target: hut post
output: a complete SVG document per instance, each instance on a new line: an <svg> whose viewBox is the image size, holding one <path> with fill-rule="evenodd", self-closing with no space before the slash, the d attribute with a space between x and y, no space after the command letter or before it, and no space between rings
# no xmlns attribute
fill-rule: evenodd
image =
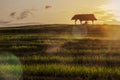
<svg viewBox="0 0 120 80"><path fill-rule="evenodd" d="M75 20L75 26L77 21L78 20Z"/></svg>
<svg viewBox="0 0 120 80"><path fill-rule="evenodd" d="M94 24L94 20L92 20L92 24Z"/></svg>
<svg viewBox="0 0 120 80"><path fill-rule="evenodd" d="M88 20L87 21L86 19L85 24L88 24Z"/></svg>
<svg viewBox="0 0 120 80"><path fill-rule="evenodd" d="M82 24L82 20L80 20L80 24Z"/></svg>

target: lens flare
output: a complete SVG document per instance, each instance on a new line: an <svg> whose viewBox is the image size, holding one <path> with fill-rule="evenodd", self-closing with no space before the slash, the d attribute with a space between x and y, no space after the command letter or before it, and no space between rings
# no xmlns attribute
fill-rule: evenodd
<svg viewBox="0 0 120 80"><path fill-rule="evenodd" d="M21 78L22 72L22 68L21 63L19 59L20 58L18 58L14 55L10 53L3 53L1 54L0 55L0 80L2 79L3 80L20 80Z"/></svg>
<svg viewBox="0 0 120 80"><path fill-rule="evenodd" d="M73 26L72 30L72 34L74 38L78 39L86 37L88 32L87 26L83 25L79 25L81 26Z"/></svg>

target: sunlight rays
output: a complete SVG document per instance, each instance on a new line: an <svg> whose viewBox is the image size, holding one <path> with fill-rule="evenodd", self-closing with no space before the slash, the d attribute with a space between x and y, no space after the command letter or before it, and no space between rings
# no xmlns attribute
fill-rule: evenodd
<svg viewBox="0 0 120 80"><path fill-rule="evenodd" d="M120 21L120 13L119 15L120 11L120 7L119 3L120 1L116 0L110 0L108 4L107 2L107 4L102 6L103 9L106 10L111 10L114 15L115 15L115 19L119 21Z"/></svg>

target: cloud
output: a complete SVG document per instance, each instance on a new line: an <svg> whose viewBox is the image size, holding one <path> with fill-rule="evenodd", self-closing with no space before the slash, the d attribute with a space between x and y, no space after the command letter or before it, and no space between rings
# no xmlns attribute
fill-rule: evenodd
<svg viewBox="0 0 120 80"><path fill-rule="evenodd" d="M28 10L24 10L21 12L12 12L10 13L10 17L16 19L17 20L21 20L33 15L33 11L36 11L36 9L26 9Z"/></svg>
<svg viewBox="0 0 120 80"><path fill-rule="evenodd" d="M114 21L116 17L114 13L110 10L97 10L92 13L96 15L97 15L98 19L98 20L106 22L109 21Z"/></svg>
<svg viewBox="0 0 120 80"><path fill-rule="evenodd" d="M113 14L105 14L107 15L103 15L100 19L100 20L107 21L115 19L115 15Z"/></svg>
<svg viewBox="0 0 120 80"><path fill-rule="evenodd" d="M112 21L117 22L119 22L120 24L120 21L116 19L112 19Z"/></svg>
<svg viewBox="0 0 120 80"><path fill-rule="evenodd" d="M49 9L53 7L49 5L47 5L46 4L45 9Z"/></svg>
<svg viewBox="0 0 120 80"><path fill-rule="evenodd" d="M21 12L19 16L19 17L16 18L19 20L24 19L33 14L32 13L30 10L24 10L26 11Z"/></svg>
<svg viewBox="0 0 120 80"><path fill-rule="evenodd" d="M100 14L98 15L104 14L107 12L105 11L96 11L92 13L96 14Z"/></svg>
<svg viewBox="0 0 120 80"><path fill-rule="evenodd" d="M0 24L7 24L11 22L12 21L6 21L0 20Z"/></svg>
<svg viewBox="0 0 120 80"><path fill-rule="evenodd" d="M12 12L11 14L10 12L10 17L14 18L16 16L16 12Z"/></svg>
<svg viewBox="0 0 120 80"><path fill-rule="evenodd" d="M107 13L112 13L112 11L110 10L96 10L98 11L94 11L93 13L98 15L109 14Z"/></svg>

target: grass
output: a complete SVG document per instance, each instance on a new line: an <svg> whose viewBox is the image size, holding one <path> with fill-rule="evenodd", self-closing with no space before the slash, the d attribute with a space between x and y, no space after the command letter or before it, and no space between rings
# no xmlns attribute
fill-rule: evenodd
<svg viewBox="0 0 120 80"><path fill-rule="evenodd" d="M70 78L80 77L81 79L90 80L88 79L92 80L95 79L104 80L115 79L113 80L118 80L120 79L119 75L120 77L120 68L118 67L106 68L108 67L101 67L97 66L95 67L77 66L67 65L51 64L45 64L47 65L41 64L43 65L37 64L34 64L30 65L24 65L22 66L23 70L24 72L25 70L25 74L33 76L45 76L50 77L48 76L53 77L69 77L67 78L72 77ZM4 73L11 74L11 73L18 76L21 75L21 71L19 65L18 66L14 65L1 65L1 67L0 67L2 70L1 72L5 71L4 72Z"/></svg>
<svg viewBox="0 0 120 80"><path fill-rule="evenodd" d="M30 65L34 63L35 64L39 64L37 63L42 64L64 64L75 65L79 65L94 66L99 66L97 65L102 66L108 67L107 66L109 67L120 66L119 62L120 63L119 57L113 56L115 57L108 56L110 57L100 56L81 56L77 57L73 56L65 57L67 56L62 57L64 56L50 56L52 57L46 56L41 56L35 55L33 56L21 57L17 58L24 64L30 64ZM12 63L17 64L16 57L12 56L8 56L6 57L0 57L1 58L0 61L3 62L9 62L9 64Z"/></svg>
<svg viewBox="0 0 120 80"><path fill-rule="evenodd" d="M120 44L120 40L107 39L106 37L107 33L107 27L105 28L102 27L107 26L112 30L112 24L111 26L105 25L91 25L87 26L88 30L88 34L86 37L76 38L74 36L72 31L73 27L76 27L73 25L40 25L36 26L15 27L11 28L0 28L0 37L1 35L0 42L0 79L5 80L11 79L12 80L65 80L116 80L120 80L120 49L119 50ZM49 50L52 50L53 48L53 52L49 52ZM81 27L78 24L77 28ZM17 79L14 77L18 77Z"/></svg>
<svg viewBox="0 0 120 80"><path fill-rule="evenodd" d="M55 64L45 65L36 65L32 64L34 65L28 65L30 66L25 65L23 69L27 70L25 71L33 72L43 75L57 77L61 77L59 76L64 77L77 77L81 76L82 77L86 76L86 78L93 77L94 77L95 74L96 76L97 77L102 78L106 78L111 76L112 74L115 79L115 76L120 76L120 70L119 72L120 68L118 67L111 68L101 67L93 67L79 66L64 65ZM34 71L33 69L34 67ZM33 74L34 76L34 73Z"/></svg>

